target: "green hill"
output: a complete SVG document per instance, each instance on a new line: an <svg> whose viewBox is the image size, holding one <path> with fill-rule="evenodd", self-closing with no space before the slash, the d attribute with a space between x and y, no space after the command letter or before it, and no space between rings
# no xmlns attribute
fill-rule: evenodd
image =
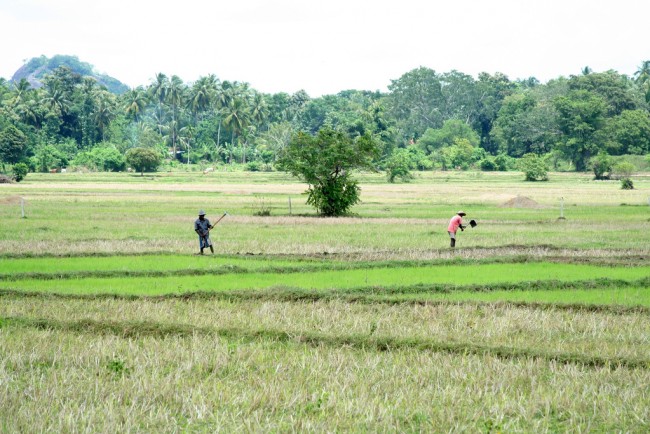
<svg viewBox="0 0 650 434"><path fill-rule="evenodd" d="M111 93L120 94L125 92L130 88L118 80L105 74L100 74L95 71L93 66L88 63L80 61L76 56L60 55L56 55L51 58L44 56L36 57L31 59L15 72L10 81L17 82L24 78L34 87L42 87L42 78L53 71L60 66L65 66L71 69L74 73L95 78L99 84L105 86Z"/></svg>

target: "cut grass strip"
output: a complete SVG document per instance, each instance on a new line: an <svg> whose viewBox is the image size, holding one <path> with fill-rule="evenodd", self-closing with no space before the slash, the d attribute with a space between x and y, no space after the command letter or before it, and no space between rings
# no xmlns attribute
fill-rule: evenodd
<svg viewBox="0 0 650 434"><path fill-rule="evenodd" d="M343 290L362 287L369 288L376 287L383 288L441 284L451 287L503 285L540 281L580 282L596 279L614 279L630 282L647 278L650 274L650 267L617 268L575 264L525 263L521 264L484 264L469 266L450 265L444 266L338 270L289 274L261 273L190 276L178 276L157 278L141 277L117 278L85 278L47 281L28 279L5 282L4 289L55 292L70 294L91 294L154 295L177 294L201 291L222 291L263 289L280 286L308 289L332 289Z"/></svg>
<svg viewBox="0 0 650 434"><path fill-rule="evenodd" d="M58 276L75 276L93 273L106 275L110 273L166 273L196 271L212 272L226 270L233 268L240 270L258 270L262 268L297 268L307 265L314 267L318 265L318 261L308 257L302 258L283 259L254 256L254 257L243 256L235 257L230 256L166 255L119 255L117 256L83 256L58 258L54 257L25 258L3 259L0 263L0 278L20 276L39 278L43 278L49 275Z"/></svg>
<svg viewBox="0 0 650 434"><path fill-rule="evenodd" d="M196 335L214 335L224 339L248 342L264 340L276 342L295 342L313 346L348 347L365 350L386 351L395 351L405 349L451 353L451 354L492 356L503 359L531 358L566 364L576 364L589 367L604 368L650 369L650 360L641 358L623 357L605 357L575 353L557 353L500 346L487 346L468 343L441 342L433 340L414 338L375 337L364 335L331 336L320 333L306 332L292 333L279 330L252 330L237 328L223 328L219 329L178 324L170 325L148 321L134 322L116 322L85 320L79 321L66 321L20 317L0 317L0 328L17 327L28 327L49 330L58 330L76 333L107 334L128 338L137 338L148 337L163 338L168 336L189 337Z"/></svg>

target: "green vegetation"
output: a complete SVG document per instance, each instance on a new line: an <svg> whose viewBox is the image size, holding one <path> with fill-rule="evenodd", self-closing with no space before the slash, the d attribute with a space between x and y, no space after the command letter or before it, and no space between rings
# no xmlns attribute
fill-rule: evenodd
<svg viewBox="0 0 650 434"><path fill-rule="evenodd" d="M161 156L152 150L145 148L133 148L126 152L125 160L128 165L132 167L135 171L140 172L143 176L143 172L155 172L161 162Z"/></svg>
<svg viewBox="0 0 650 434"><path fill-rule="evenodd" d="M542 158L535 154L529 153L524 155L520 161L520 168L524 173L526 181L548 181L548 169L545 163Z"/></svg>
<svg viewBox="0 0 650 434"><path fill-rule="evenodd" d="M206 172L173 170L143 175L131 173L33 173L20 183L2 184L0 196L0 432L77 431L112 432L293 431L414 432L448 430L475 432L646 432L650 417L647 385L650 380L650 221L648 217L649 178L643 174L635 176L635 190L620 190L620 180L593 180L593 174L553 172L546 183L526 183L519 172L415 172L410 183L390 184L382 173L355 173L364 198L347 217L322 218L306 203L305 186L283 172ZM212 219L229 211L212 233L217 255L200 256L192 224L200 208ZM479 225L460 234L456 250L449 249L446 225L461 207ZM270 215L258 216L261 196Z"/></svg>
<svg viewBox="0 0 650 434"><path fill-rule="evenodd" d="M99 278L74 276L70 279L17 279L0 284L7 288L22 290L82 294L98 294L161 295L200 291L215 291L239 289L261 289L273 287L291 287L307 289L345 289L359 287L388 287L442 284L459 286L533 282L552 278L563 282L580 281L603 278L630 281L637 280L650 275L650 267L620 268L598 267L590 265L534 263L512 264L492 264L464 266L446 265L430 267L396 267L313 271L287 272L276 266L272 272L226 273L184 276L154 277L142 277L136 276ZM226 263L223 267L227 270L230 264Z"/></svg>
<svg viewBox="0 0 650 434"><path fill-rule="evenodd" d="M351 174L352 170L373 169L373 159L377 157L379 150L378 146L369 134L351 139L344 133L325 128L320 130L316 137L302 133L295 136L285 149L278 162L278 167L282 170L286 171L304 181L309 185L307 203L315 207L320 215L330 217L335 217L347 214L352 206L360 201L360 188Z"/></svg>
<svg viewBox="0 0 650 434"><path fill-rule="evenodd" d="M23 163L18 163L13 166L12 172L13 170L14 179L18 182L22 181L28 173L29 169L27 165Z"/></svg>
<svg viewBox="0 0 650 434"><path fill-rule="evenodd" d="M298 141L304 144L321 141L320 131L331 131L329 151L338 156L355 157L359 138L372 138L374 152L363 154L364 164L341 164L344 173L369 166L386 170L388 179L408 176L408 170L520 170L515 160L531 154L555 171L601 170L597 155L629 159L626 171L631 173L648 168L642 157L650 152L650 104L648 99L647 60L633 78L612 70L599 73L590 71L541 83L535 79L513 80L502 74L481 73L475 78L457 71L440 73L421 66L392 80L387 93L351 89L313 99L306 92L264 94L241 82L222 80L211 74L187 84L177 75L156 74L151 83L127 90L92 72L92 67L69 55L50 58L33 59L26 64L17 82L0 82L0 172L8 173L8 164L25 163L33 173L65 169L81 171L124 171L126 155L133 149L145 149L161 158L160 164L147 165L147 170L171 171L182 165L209 173L239 170L257 171L292 170L301 165L303 179L313 186L306 173L297 153L287 156ZM320 188L311 189L315 206L325 206L317 199L335 195L342 204L351 203L355 189L337 185L321 187L335 191L322 196ZM612 176L631 177L624 173L617 176L614 163ZM319 167L325 162L318 154ZM407 152L411 161L405 166Z"/></svg>

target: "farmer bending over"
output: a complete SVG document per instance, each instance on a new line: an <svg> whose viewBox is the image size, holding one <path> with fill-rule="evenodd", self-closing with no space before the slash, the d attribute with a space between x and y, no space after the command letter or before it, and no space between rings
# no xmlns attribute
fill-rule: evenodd
<svg viewBox="0 0 650 434"><path fill-rule="evenodd" d="M453 248L455 247L457 229L460 228L462 232L466 228L462 224L462 217L466 215L466 213L462 211L458 211L456 215L453 217L451 219L448 226L448 233L450 237L450 247Z"/></svg>
<svg viewBox="0 0 650 434"><path fill-rule="evenodd" d="M214 253L214 249L209 236L209 231L214 227L210 223L208 219L205 218L205 213L202 209L199 212L199 218L195 221L194 226L195 232L199 235L199 240L200 254L202 255L205 247L209 247L212 253Z"/></svg>

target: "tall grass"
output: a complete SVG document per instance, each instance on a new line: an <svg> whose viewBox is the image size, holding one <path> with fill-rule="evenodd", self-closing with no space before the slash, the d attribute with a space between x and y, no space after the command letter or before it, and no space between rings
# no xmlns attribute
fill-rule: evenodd
<svg viewBox="0 0 650 434"><path fill-rule="evenodd" d="M4 298L0 313L3 318L21 318L81 324L78 330L83 331L83 321L89 320L106 325L109 332L114 323L119 330L137 328L136 324L143 322L153 324L154 335L158 323L164 329L169 326L173 332L178 325L191 334L192 330L241 330L243 336L256 332L278 331L295 336L316 334L333 338L359 336L411 340L416 348L420 342L472 343L496 348L507 347L547 354L565 353L592 356L616 356L649 359L650 349L650 326L643 312L621 313L541 310L503 305L410 305L350 304L343 301L303 302L205 300L133 300L103 299L99 300L30 298ZM90 332L96 327L88 325Z"/></svg>
<svg viewBox="0 0 650 434"><path fill-rule="evenodd" d="M0 323L0 401L0 421L3 431L294 431L433 431L440 430L482 431L490 429L508 431L645 431L650 417L647 389L650 369L584 365L580 360L594 360L647 358L650 332L645 315L624 315L557 313L508 308L444 307L386 307L329 303L252 303L104 300L100 301L34 300L2 300L0 318L42 318L43 328L7 321ZM444 342L451 351L437 351L418 342ZM377 347L373 342L402 343L400 347ZM288 339L273 338L272 330L282 331ZM580 356L558 363L561 354ZM476 352L476 341L489 351ZM343 343L346 335L357 339Z"/></svg>

